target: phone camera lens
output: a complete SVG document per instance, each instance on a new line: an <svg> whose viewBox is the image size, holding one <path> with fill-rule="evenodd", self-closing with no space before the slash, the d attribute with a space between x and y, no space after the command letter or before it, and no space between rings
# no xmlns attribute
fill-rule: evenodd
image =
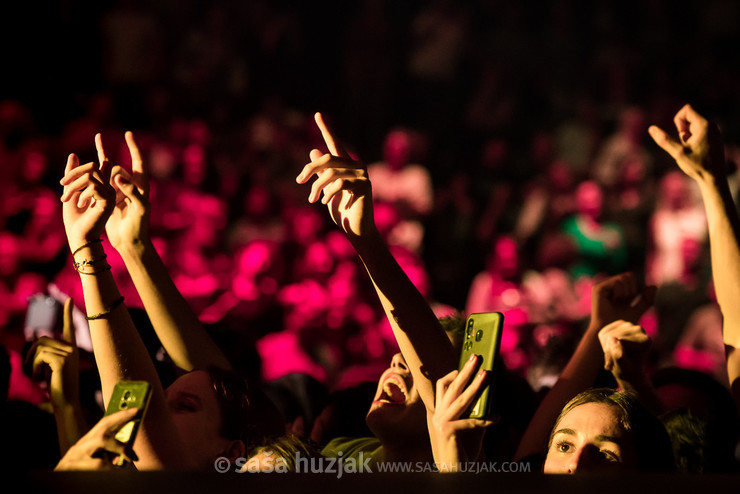
<svg viewBox="0 0 740 494"><path fill-rule="evenodd" d="M481 340L483 335L483 331L482 330L478 330L476 333L475 338L476 341L480 341Z"/></svg>
<svg viewBox="0 0 740 494"><path fill-rule="evenodd" d="M126 391L123 395L123 399L125 400L129 400L131 397L131 393L130 391Z"/></svg>

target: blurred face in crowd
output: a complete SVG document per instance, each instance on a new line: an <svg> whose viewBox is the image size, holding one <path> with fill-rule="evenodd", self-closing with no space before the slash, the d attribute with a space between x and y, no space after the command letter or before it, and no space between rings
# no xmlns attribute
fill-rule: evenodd
<svg viewBox="0 0 740 494"><path fill-rule="evenodd" d="M601 215L603 203L603 196L600 188L595 182L587 181L580 184L576 190L576 201L578 212L583 215L593 219L597 219Z"/></svg>
<svg viewBox="0 0 740 494"><path fill-rule="evenodd" d="M184 178L187 183L194 186L200 186L205 179L206 171L205 150L200 146L192 144L187 146L183 152L183 164Z"/></svg>
<svg viewBox="0 0 740 494"><path fill-rule="evenodd" d="M16 272L20 266L21 254L21 242L19 238L10 233L0 232L0 276L8 276Z"/></svg>
<svg viewBox="0 0 740 494"><path fill-rule="evenodd" d="M685 175L681 172L669 172L661 179L660 188L661 198L667 208L674 210L682 209L688 203L687 198L691 195Z"/></svg>
<svg viewBox="0 0 740 494"><path fill-rule="evenodd" d="M503 278L510 278L515 276L519 271L519 266L518 247L515 240L510 237L503 236L498 239L495 244L492 257L489 260L489 271L500 274Z"/></svg>
<svg viewBox="0 0 740 494"><path fill-rule="evenodd" d="M393 131L387 136L385 143L385 158L388 165L393 169L399 169L409 162L410 156L411 139L407 133L402 131Z"/></svg>
<svg viewBox="0 0 740 494"><path fill-rule="evenodd" d="M578 472L598 471L603 472L616 471L637 467L637 454L632 434L624 425L623 419L618 408L609 404L592 402L578 405L565 414L554 427L544 466L544 473L563 473L572 474Z"/></svg>
<svg viewBox="0 0 740 494"><path fill-rule="evenodd" d="M37 183L42 179L47 170L47 160L45 155L37 151L30 151L25 158L24 164L21 170L22 175L25 181L29 183Z"/></svg>

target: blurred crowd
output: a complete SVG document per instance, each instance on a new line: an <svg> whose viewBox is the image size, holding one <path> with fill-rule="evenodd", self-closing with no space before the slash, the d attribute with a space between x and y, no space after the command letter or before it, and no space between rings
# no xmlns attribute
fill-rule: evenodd
<svg viewBox="0 0 740 494"><path fill-rule="evenodd" d="M740 114L730 91L739 83L736 44L740 6L731 1L677 2L552 2L534 7L525 2L436 0L424 2L357 1L339 11L328 2L157 2L118 1L112 8L90 7L86 19L96 23L95 44L73 37L62 44L85 46L77 60L98 52L91 81L60 81L74 101L47 115L30 96L0 97L0 337L11 356L10 397L39 403L44 396L21 371L21 357L28 340L27 308L33 295L70 295L83 314L84 304L79 278L72 265L62 222L59 181L68 152L78 153L83 163L96 159L92 136L100 131L113 161L128 166L123 130L134 130L151 175L151 236L178 289L234 363L270 382L296 372L309 375L331 390L375 380L398 348L368 277L351 246L319 205L306 204L306 192L293 178L308 160L307 150L324 147L312 113L321 109L366 165L372 182L376 224L398 261L439 317L500 310L505 317L502 353L507 366L527 380L534 391L553 384L589 321L591 286L608 276L631 270L658 288L655 306L640 321L654 341L651 365L688 367L727 381L720 315L712 289L705 213L696 186L648 139L647 122L670 127L672 117L686 98L720 120L733 173L738 130L720 119ZM123 263L112 249L108 259L128 307L142 307ZM74 4L59 2L60 30L80 22ZM80 346L85 349L84 316L79 318Z"/></svg>

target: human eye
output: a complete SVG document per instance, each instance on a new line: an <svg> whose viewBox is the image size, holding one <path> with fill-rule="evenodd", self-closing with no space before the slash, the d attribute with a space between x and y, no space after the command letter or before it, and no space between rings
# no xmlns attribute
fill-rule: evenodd
<svg viewBox="0 0 740 494"><path fill-rule="evenodd" d="M616 452L610 450L604 449L603 449L599 451L602 455L608 462L617 463L621 462L621 460Z"/></svg>
<svg viewBox="0 0 740 494"><path fill-rule="evenodd" d="M181 398L170 401L170 407L174 412L181 413L192 413L197 411L197 406L193 401L186 398Z"/></svg>
<svg viewBox="0 0 740 494"><path fill-rule="evenodd" d="M195 411L195 407L185 402L180 402L182 403L178 403L176 408L178 411L189 412L193 412Z"/></svg>
<svg viewBox="0 0 740 494"><path fill-rule="evenodd" d="M568 441L562 440L564 441L558 441L555 446L557 451L561 453L567 453L572 451L573 447L572 443Z"/></svg>

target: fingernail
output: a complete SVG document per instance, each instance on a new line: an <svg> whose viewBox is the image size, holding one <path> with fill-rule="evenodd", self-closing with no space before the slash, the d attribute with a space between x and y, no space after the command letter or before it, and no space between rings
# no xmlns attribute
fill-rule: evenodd
<svg viewBox="0 0 740 494"><path fill-rule="evenodd" d="M469 361L473 361L477 359L477 355L475 354L471 354L469 358Z"/></svg>

